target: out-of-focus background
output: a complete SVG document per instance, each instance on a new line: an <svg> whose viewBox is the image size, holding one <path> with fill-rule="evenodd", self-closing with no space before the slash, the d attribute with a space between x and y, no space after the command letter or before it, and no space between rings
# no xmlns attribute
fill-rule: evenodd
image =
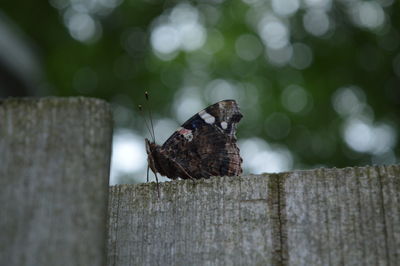
<svg viewBox="0 0 400 266"><path fill-rule="evenodd" d="M157 141L160 145L185 120L208 105L226 98L237 99L244 116L236 132L244 163L244 170L248 173L277 172L320 167L340 167L373 164L391 164L399 161L400 89L400 3L394 0L258 0L224 1L90 0L50 0L46 1L3 1L0 7L0 97L21 96L87 96L105 99L113 105L115 124L111 177L110 184L144 182L147 163L143 137L149 136L136 105L145 103L143 92L149 90Z"/></svg>

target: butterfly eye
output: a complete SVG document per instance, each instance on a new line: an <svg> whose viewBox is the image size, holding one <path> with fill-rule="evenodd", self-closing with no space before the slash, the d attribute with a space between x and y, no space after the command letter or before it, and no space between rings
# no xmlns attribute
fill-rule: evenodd
<svg viewBox="0 0 400 266"><path fill-rule="evenodd" d="M146 150L147 154L150 154L151 152L150 143L148 139L146 137L145 142L146 146Z"/></svg>

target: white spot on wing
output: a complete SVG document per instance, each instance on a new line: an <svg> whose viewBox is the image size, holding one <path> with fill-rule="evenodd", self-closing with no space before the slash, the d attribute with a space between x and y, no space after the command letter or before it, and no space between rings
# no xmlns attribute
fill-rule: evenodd
<svg viewBox="0 0 400 266"><path fill-rule="evenodd" d="M189 133L184 135L185 139L187 139L189 142L193 140L193 136L192 132Z"/></svg>
<svg viewBox="0 0 400 266"><path fill-rule="evenodd" d="M227 129L227 124L228 126L227 122L223 121L221 123L222 130L223 128L224 130Z"/></svg>
<svg viewBox="0 0 400 266"><path fill-rule="evenodd" d="M191 141L193 140L193 135L191 130L183 128L184 127L179 127L177 130L178 133L184 136L185 139L190 142Z"/></svg>
<svg viewBox="0 0 400 266"><path fill-rule="evenodd" d="M213 124L215 121L215 117L214 117L208 113L204 110L202 110L202 111L198 113L201 118L207 123L209 124Z"/></svg>

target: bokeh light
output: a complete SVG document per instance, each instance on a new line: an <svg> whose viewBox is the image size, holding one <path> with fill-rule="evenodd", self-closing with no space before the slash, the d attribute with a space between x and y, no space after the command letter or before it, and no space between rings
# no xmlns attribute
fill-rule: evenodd
<svg viewBox="0 0 400 266"><path fill-rule="evenodd" d="M264 42L268 49L269 48L277 50L277 49L281 49L287 46L289 42L289 32L287 26L282 22L278 19L272 16L268 15L263 18L259 24L259 32L260 36Z"/></svg>
<svg viewBox="0 0 400 266"><path fill-rule="evenodd" d="M330 22L329 18L327 14L324 10L316 9L310 9L304 14L303 21L304 27L306 31L315 36L322 36L327 33L330 28Z"/></svg>
<svg viewBox="0 0 400 266"><path fill-rule="evenodd" d="M361 1L354 4L352 8L353 18L356 24L362 27L368 28L372 30L382 26L385 20L385 14L381 6L375 1Z"/></svg>
<svg viewBox="0 0 400 266"><path fill-rule="evenodd" d="M293 14L298 10L300 5L299 0L272 0L272 7L274 12L278 15L284 16L288 16Z"/></svg>
<svg viewBox="0 0 400 266"><path fill-rule="evenodd" d="M262 46L259 40L253 35L247 34L243 34L245 35L242 35L236 40L235 45L237 55L242 59L248 61L252 61L258 58L261 54L263 50Z"/></svg>
<svg viewBox="0 0 400 266"><path fill-rule="evenodd" d="M145 148L144 141L140 135L134 133L130 130L125 129L114 132L113 140L112 155L112 165L110 177L110 185L114 185L119 183L118 177L120 176L139 172L143 172L147 164L146 155L142 152Z"/></svg>
<svg viewBox="0 0 400 266"><path fill-rule="evenodd" d="M379 125L374 125L367 121L360 119L352 118L347 121L344 127L343 132L344 138L346 142L349 147L358 152L375 154L376 155L388 152L392 150L397 142L397 134L393 127L389 125L384 123Z"/></svg>
<svg viewBox="0 0 400 266"><path fill-rule="evenodd" d="M291 169L293 163L291 154L289 150L283 146L272 146L268 144L265 140L257 138L251 138L239 141L239 145L243 158L243 166L246 172L248 172L256 174L287 171Z"/></svg>
<svg viewBox="0 0 400 266"><path fill-rule="evenodd" d="M282 97L281 98L283 106L289 111L293 113L303 113L307 110L308 111L311 109L306 107L310 106L312 106L312 99L305 89L297 85L291 85L287 87L286 87L282 93Z"/></svg>
<svg viewBox="0 0 400 266"><path fill-rule="evenodd" d="M194 7L188 4L178 4L178 5L161 17L156 21L156 25L151 34L151 44L157 55L162 59L166 59L170 60L174 57L166 57L162 55L174 54L180 50L189 52L196 50L202 47L206 41L206 31L201 23L198 10Z"/></svg>

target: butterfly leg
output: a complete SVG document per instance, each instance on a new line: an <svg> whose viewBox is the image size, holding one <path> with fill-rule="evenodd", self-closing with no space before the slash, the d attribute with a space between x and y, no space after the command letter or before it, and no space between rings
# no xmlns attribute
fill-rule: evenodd
<svg viewBox="0 0 400 266"><path fill-rule="evenodd" d="M147 184L149 181L149 166L147 166Z"/></svg>
<svg viewBox="0 0 400 266"><path fill-rule="evenodd" d="M157 190L158 198L160 198L160 194L159 183L157 173L155 173L156 181Z"/></svg>
<svg viewBox="0 0 400 266"><path fill-rule="evenodd" d="M193 181L193 183L195 182L195 178L190 175L179 163L174 160L171 160L183 173L187 179L189 179Z"/></svg>

